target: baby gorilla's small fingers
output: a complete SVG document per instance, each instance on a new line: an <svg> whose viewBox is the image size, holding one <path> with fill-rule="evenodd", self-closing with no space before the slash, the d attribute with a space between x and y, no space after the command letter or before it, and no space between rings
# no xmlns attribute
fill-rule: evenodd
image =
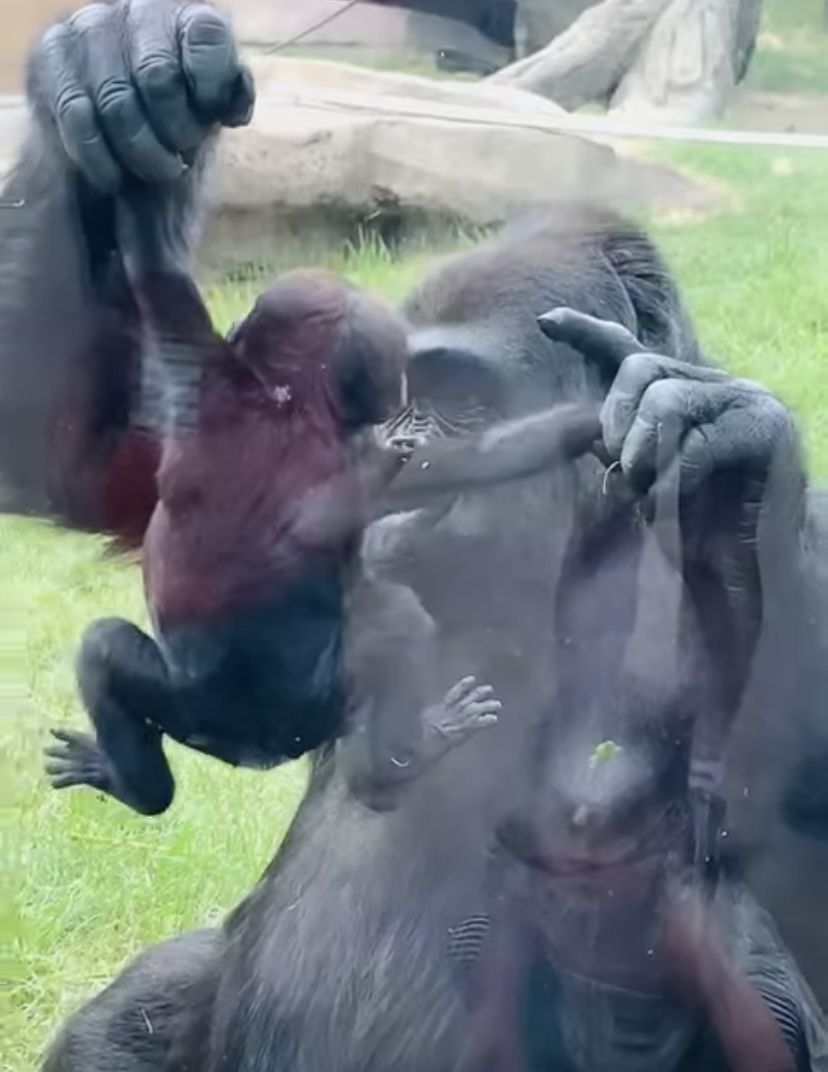
<svg viewBox="0 0 828 1072"><path fill-rule="evenodd" d="M476 712L474 716L474 721L477 726L482 727L498 723L498 712L500 709L501 704L496 704L492 706L487 706L485 710Z"/></svg>
<svg viewBox="0 0 828 1072"><path fill-rule="evenodd" d="M476 687L476 677L469 676L462 679L449 690L445 697L445 701L446 705L456 705Z"/></svg>
<svg viewBox="0 0 828 1072"><path fill-rule="evenodd" d="M74 772L62 774L48 772L52 788L58 790L86 784L84 777L78 772Z"/></svg>
<svg viewBox="0 0 828 1072"><path fill-rule="evenodd" d="M57 740L69 744L75 743L85 735L75 731L66 729L52 728L49 733Z"/></svg>
<svg viewBox="0 0 828 1072"><path fill-rule="evenodd" d="M48 759L59 760L65 760L67 755L67 751L64 747L56 746L51 746L44 749L44 754ZM47 764L47 771L49 768Z"/></svg>
<svg viewBox="0 0 828 1072"><path fill-rule="evenodd" d="M53 745L46 749L46 754L65 755L73 754L78 755L98 755L98 746L96 740L88 734L68 729L53 729L49 732L59 744Z"/></svg>
<svg viewBox="0 0 828 1072"><path fill-rule="evenodd" d="M59 757L55 756L54 760L45 764L45 770L51 784L55 788L64 788L69 786L90 784L90 780L98 773L94 764L90 765L76 761L69 756Z"/></svg>
<svg viewBox="0 0 828 1072"><path fill-rule="evenodd" d="M468 697L468 702L473 703L481 702L492 695L494 691L493 687L489 685L481 685L483 686L478 686L471 690Z"/></svg>

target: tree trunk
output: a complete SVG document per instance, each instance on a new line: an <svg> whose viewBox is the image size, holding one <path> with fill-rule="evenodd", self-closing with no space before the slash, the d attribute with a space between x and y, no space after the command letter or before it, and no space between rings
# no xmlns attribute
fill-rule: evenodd
<svg viewBox="0 0 828 1072"><path fill-rule="evenodd" d="M550 97L566 108L573 109L592 101L609 99L632 63L644 37L658 18L669 6L671 0L606 0L588 9L563 33L541 51L508 66L490 77L490 81L509 84Z"/></svg>
<svg viewBox="0 0 828 1072"><path fill-rule="evenodd" d="M570 110L594 101L608 102L615 114L655 117L660 122L691 123L718 117L724 109L736 83L744 77L753 52L761 11L761 0L607 0L584 11L569 28L540 51L506 67L491 77L492 81L510 84L549 97Z"/></svg>
<svg viewBox="0 0 828 1072"><path fill-rule="evenodd" d="M723 112L736 84L746 71L758 27L762 0L672 0L667 9L658 20L617 88L611 103L612 113L639 118L651 116L662 122L693 123L718 118Z"/></svg>
<svg viewBox="0 0 828 1072"><path fill-rule="evenodd" d="M587 9L601 0L517 0L514 37L517 57L521 59L542 49L567 29Z"/></svg>
<svg viewBox="0 0 828 1072"><path fill-rule="evenodd" d="M740 0L736 26L736 40L734 56L734 68L737 85L745 78L753 56L760 27L762 8L762 0Z"/></svg>

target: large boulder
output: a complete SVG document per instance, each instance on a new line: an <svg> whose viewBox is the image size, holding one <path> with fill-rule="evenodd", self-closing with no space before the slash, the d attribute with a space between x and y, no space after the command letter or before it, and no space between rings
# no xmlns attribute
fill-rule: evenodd
<svg viewBox="0 0 828 1072"><path fill-rule="evenodd" d="M546 206L556 198L596 198L622 206L643 205L665 209L709 209L718 197L667 167L627 155L628 143L611 143L555 131L572 119L553 103L513 87L483 83L452 82L377 71L330 62L252 56L260 96L251 126L224 134L211 187L211 211L202 251L202 266L226 268L234 262L270 264L290 245L289 258L314 256L314 246L325 248L365 233L376 233L391 245L414 234L444 236L450 226L485 227ZM26 113L21 101L0 108L0 174L14 159L25 129Z"/></svg>
<svg viewBox="0 0 828 1072"><path fill-rule="evenodd" d="M553 199L594 198L616 202L630 200L669 207L708 206L711 195L670 170L620 155L607 144L554 130L556 124L565 125L566 115L553 103L514 88L483 83L448 82L312 60L264 59L255 62L259 95L254 122L246 129L230 132L223 141L213 194L214 211L205 250L210 259L235 253L246 259L260 259L299 227L304 238L339 239L369 229L392 242L424 227L485 227L548 205Z"/></svg>

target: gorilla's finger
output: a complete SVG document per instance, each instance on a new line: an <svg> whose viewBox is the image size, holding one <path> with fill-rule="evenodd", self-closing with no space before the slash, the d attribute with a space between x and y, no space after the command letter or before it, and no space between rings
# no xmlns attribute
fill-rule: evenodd
<svg viewBox="0 0 828 1072"><path fill-rule="evenodd" d="M734 380L716 369L692 365L658 354L642 352L633 354L624 360L605 400L601 416L605 444L611 456L618 458L645 396L658 381L668 380L681 387L683 393L674 393L675 388L665 388L663 393L658 393L649 401L652 406L658 398L664 412L672 403L688 409L683 416L688 425L699 424L711 419L734 395ZM712 387L726 394L709 393Z"/></svg>
<svg viewBox="0 0 828 1072"><path fill-rule="evenodd" d="M71 22L84 45L87 86L96 108L106 139L126 172L146 182L169 182L179 177L183 170L183 162L163 147L149 126L137 90L130 80L121 40L123 28L116 20L117 9L105 4L92 4L80 10Z"/></svg>
<svg viewBox="0 0 828 1072"><path fill-rule="evenodd" d="M631 332L616 322L603 320L581 313L567 307L559 307L544 314L537 319L542 333L554 341L566 343L579 352L590 362L595 364L607 375L614 376L623 361L632 354L646 350Z"/></svg>
<svg viewBox="0 0 828 1072"><path fill-rule="evenodd" d="M77 74L77 56L79 46L69 26L59 22L47 31L33 59L29 74L31 92L54 123L62 145L69 159L92 185L105 192L116 190L122 178L120 168L111 153L96 120L94 104Z"/></svg>
<svg viewBox="0 0 828 1072"><path fill-rule="evenodd" d="M134 81L153 129L165 147L175 153L188 154L200 147L207 132L191 111L186 80L182 71L179 54L174 9L155 0L133 0L130 9L130 21L128 43Z"/></svg>
<svg viewBox="0 0 828 1072"><path fill-rule="evenodd" d="M256 100L255 85L252 73L247 67L243 66L237 77L230 95L228 107L219 117L221 122L225 127L232 128L246 126L252 118Z"/></svg>
<svg viewBox="0 0 828 1072"><path fill-rule="evenodd" d="M668 375L663 363L665 360L658 355L647 353L636 353L624 361L604 402L601 413L601 419L604 443L611 457L615 459L619 458L625 442L635 420L645 392L656 382Z"/></svg>
<svg viewBox="0 0 828 1072"><path fill-rule="evenodd" d="M219 123L230 105L241 69L236 44L230 23L221 12L202 4L194 4L184 10L179 22L180 55L183 69L189 85L194 106L205 122Z"/></svg>
<svg viewBox="0 0 828 1072"><path fill-rule="evenodd" d="M639 493L647 492L660 472L664 473L681 449L683 438L691 426L689 413L687 384L672 379L661 379L652 384L644 394L623 444L619 457L621 467L631 487Z"/></svg>
<svg viewBox="0 0 828 1072"><path fill-rule="evenodd" d="M634 422L621 451L621 466L638 490L644 490L654 479L663 480L667 465L673 462L675 442L680 444L672 478L680 481L681 495L686 502L715 471L728 470L750 480L764 481L776 451L796 451L796 431L788 411L772 396L760 391L752 392L738 381L718 383L665 379L652 384L644 395Z"/></svg>

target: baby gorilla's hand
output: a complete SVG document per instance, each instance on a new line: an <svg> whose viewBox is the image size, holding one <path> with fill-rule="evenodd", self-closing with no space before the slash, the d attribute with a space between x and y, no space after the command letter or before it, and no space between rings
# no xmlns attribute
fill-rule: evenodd
<svg viewBox="0 0 828 1072"><path fill-rule="evenodd" d="M499 712L502 705L494 696L493 687L486 685L478 685L474 677L469 676L463 679L450 689L444 698L442 703L431 710L431 727L435 733L447 741L449 747L453 747L481 729L497 722Z"/></svg>

